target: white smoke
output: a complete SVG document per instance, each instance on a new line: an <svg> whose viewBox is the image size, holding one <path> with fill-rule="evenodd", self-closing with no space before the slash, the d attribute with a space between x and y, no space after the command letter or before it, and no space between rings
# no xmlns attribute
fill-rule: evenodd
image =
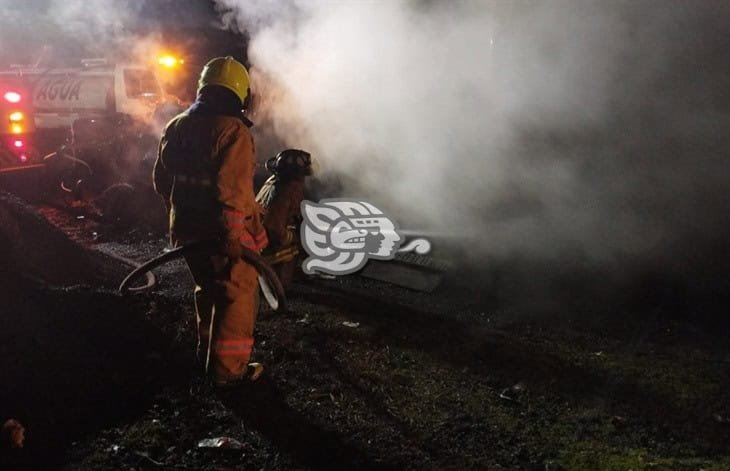
<svg viewBox="0 0 730 471"><path fill-rule="evenodd" d="M41 66L71 67L77 64L79 57L92 58L105 58L116 62L133 61L140 63L155 63L157 54L169 47L163 40L164 32L185 31L194 28L211 27L216 20L213 7L207 2L187 0L26 0L19 2L11 0L0 0L0 58L19 56L23 64L32 64L39 60ZM181 51L200 40L191 36L177 46Z"/></svg>
<svg viewBox="0 0 730 471"><path fill-rule="evenodd" d="M148 1L80 0L29 0L22 2L15 2L8 0L0 0L0 24L5 31L13 30L12 37L22 44L22 52L26 54L25 64L39 60L41 65L54 65L58 64L69 66L68 59L82 54L86 57L107 57L120 51L127 39L136 35L131 32L132 28L140 23L141 13Z"/></svg>
<svg viewBox="0 0 730 471"><path fill-rule="evenodd" d="M137 18L146 1L117 0L72 1L55 1L50 3L46 12L49 17L54 19L61 28L83 37L85 41L91 44L95 43L102 43L128 35L129 27Z"/></svg>
<svg viewBox="0 0 730 471"><path fill-rule="evenodd" d="M728 7L727 2L555 0L546 1L322 0L215 0L222 24L248 37L256 106L257 136L277 138L275 151L286 145L313 151L325 174L335 174L344 182L343 196L363 196L393 212L401 225L479 239L479 247L489 253L573 251L602 261L624 256L649 255L725 240L730 222L721 195L728 189L728 163L723 153L730 143L728 51ZM109 0L0 0L0 24L15 31L34 31L43 39L54 26L90 50L149 56L159 38L161 17L174 24L204 19L207 2L176 0L113 1ZM50 42L56 53L71 50L71 42ZM267 158L265 138L257 142Z"/></svg>
<svg viewBox="0 0 730 471"><path fill-rule="evenodd" d="M694 107L703 91L688 79L687 59L721 28L728 9L718 2L646 2L552 1L535 2L469 1L342 1L290 0L286 2L216 0L225 24L250 35L249 54L257 102L258 132L272 133L287 145L311 150L323 167L344 179L346 196L365 196L394 210L403 225L426 227L455 235L480 234L479 245L488 252L533 251L537 253L575 251L601 261L625 255L648 254L667 247L686 234L675 229L684 217L693 221L691 233L717 229L718 207L701 205L704 195L725 185L728 174L706 181L710 188L698 186L694 180L727 168L713 148L702 157L709 166L700 173L692 164L699 142L727 142L728 117L705 128L707 110ZM720 89L727 84L705 69L706 86ZM710 54L700 60L710 63L718 58ZM710 33L701 32L710 19Z"/></svg>

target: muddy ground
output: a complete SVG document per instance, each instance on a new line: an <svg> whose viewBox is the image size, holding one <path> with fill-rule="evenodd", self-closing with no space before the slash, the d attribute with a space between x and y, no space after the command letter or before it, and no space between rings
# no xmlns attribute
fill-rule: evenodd
<svg viewBox="0 0 730 471"><path fill-rule="evenodd" d="M548 286L539 296L511 273L508 264L461 271L457 262L434 293L420 293L352 275L332 280L299 280L290 291L290 312L278 315L262 307L257 327L255 359L266 364L266 377L246 389L217 394L200 387L193 361L192 283L182 263L174 262L157 271L161 282L153 291L121 298L113 288L129 268L114 257L144 260L165 249L165 234L158 226L132 228L72 209L36 205L31 208L77 243L58 254L55 264L71 264L82 253L90 253L96 276L67 285L21 274L23 264L2 271L3 314L0 318L0 418L15 417L27 426L26 448L1 454L6 469L530 469L538 470L651 469L730 469L730 348L726 319L703 314L702 309L677 310L676 289L639 284L626 299L583 288L588 277L575 273ZM228 436L241 444L235 448L201 448L199 441ZM27 236L26 251L50 238L39 233Z"/></svg>

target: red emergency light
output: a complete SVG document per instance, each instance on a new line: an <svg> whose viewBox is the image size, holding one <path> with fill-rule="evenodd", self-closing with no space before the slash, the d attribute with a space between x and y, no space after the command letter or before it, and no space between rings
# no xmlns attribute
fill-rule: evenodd
<svg viewBox="0 0 730 471"><path fill-rule="evenodd" d="M15 149L20 149L24 148L25 145L23 141L24 140L18 139L14 140L13 141L13 147L17 148Z"/></svg>
<svg viewBox="0 0 730 471"><path fill-rule="evenodd" d="M21 154L19 157L20 162L24 163L28 161L28 158L26 154Z"/></svg>
<svg viewBox="0 0 730 471"><path fill-rule="evenodd" d="M3 97L7 102L15 104L20 102L23 96L19 93L14 91L8 91L4 93Z"/></svg>

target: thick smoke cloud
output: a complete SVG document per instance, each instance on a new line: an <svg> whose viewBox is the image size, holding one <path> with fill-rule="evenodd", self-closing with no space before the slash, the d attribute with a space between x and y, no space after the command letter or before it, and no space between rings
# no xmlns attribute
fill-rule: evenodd
<svg viewBox="0 0 730 471"><path fill-rule="evenodd" d="M129 39L137 35L131 33L131 28L135 26L139 20L146 1L132 2L128 1L96 0L87 1L29 0L25 2L7 2L8 6L3 6L1 22L4 31L3 42L7 43L15 39L18 43L13 45L23 57L18 57L20 63L28 64L37 61L42 65L54 65L68 66L70 58L87 57L106 57L126 48L130 43Z"/></svg>
<svg viewBox="0 0 730 471"><path fill-rule="evenodd" d="M637 260L681 267L709 246L721 247L730 226L725 196L730 178L726 155L730 138L730 83L726 25L730 23L730 8L722 1L573 1L513 2L347 1L335 2L292 0L281 2L217 0L219 10L226 24L251 35L249 53L258 100L256 113L259 132L274 134L286 145L311 149L325 170L340 175L346 196L365 196L393 210L403 224L465 238L482 253L501 255L516 253L561 257L567 254L606 264Z"/></svg>
<svg viewBox="0 0 730 471"><path fill-rule="evenodd" d="M93 57L147 63L154 59L159 51L167 45L164 36L196 28L210 28L219 21L215 16L212 5L207 2L183 0L26 0L22 1L0 0L0 61L31 64L37 61L43 66L69 67L81 57ZM201 37L188 37L177 45L181 50L192 49L191 44L201 43Z"/></svg>
<svg viewBox="0 0 730 471"><path fill-rule="evenodd" d="M455 236L461 245L485 255L584 260L623 270L627 264L644 263L674 273L720 272L726 261L730 226L726 198L730 176L726 155L730 142L730 34L730 6L723 0L567 1L420 1L215 0L219 22L248 40L256 100L254 120L262 159L285 146L304 147L318 156L324 178L338 178L345 196L364 196L392 211L402 226ZM112 50L147 57L156 44L162 26L211 25L210 4L177 0L110 1L0 0L1 54L4 58L34 50L32 44L51 44L46 59L62 62L61 53L79 50L105 55ZM58 31L66 33L63 41L53 39ZM29 44L28 31L36 32Z"/></svg>

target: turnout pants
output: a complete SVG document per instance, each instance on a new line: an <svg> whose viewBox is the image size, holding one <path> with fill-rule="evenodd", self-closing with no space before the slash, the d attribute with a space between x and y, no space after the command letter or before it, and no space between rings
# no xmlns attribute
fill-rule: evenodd
<svg viewBox="0 0 730 471"><path fill-rule="evenodd" d="M258 275L254 267L239 259L230 259L217 253L192 253L185 258L196 285L194 293L197 318L198 341L197 350L198 358L205 366L206 373L215 383L223 383L237 379L244 375L247 369L254 343L253 335L258 307Z"/></svg>

